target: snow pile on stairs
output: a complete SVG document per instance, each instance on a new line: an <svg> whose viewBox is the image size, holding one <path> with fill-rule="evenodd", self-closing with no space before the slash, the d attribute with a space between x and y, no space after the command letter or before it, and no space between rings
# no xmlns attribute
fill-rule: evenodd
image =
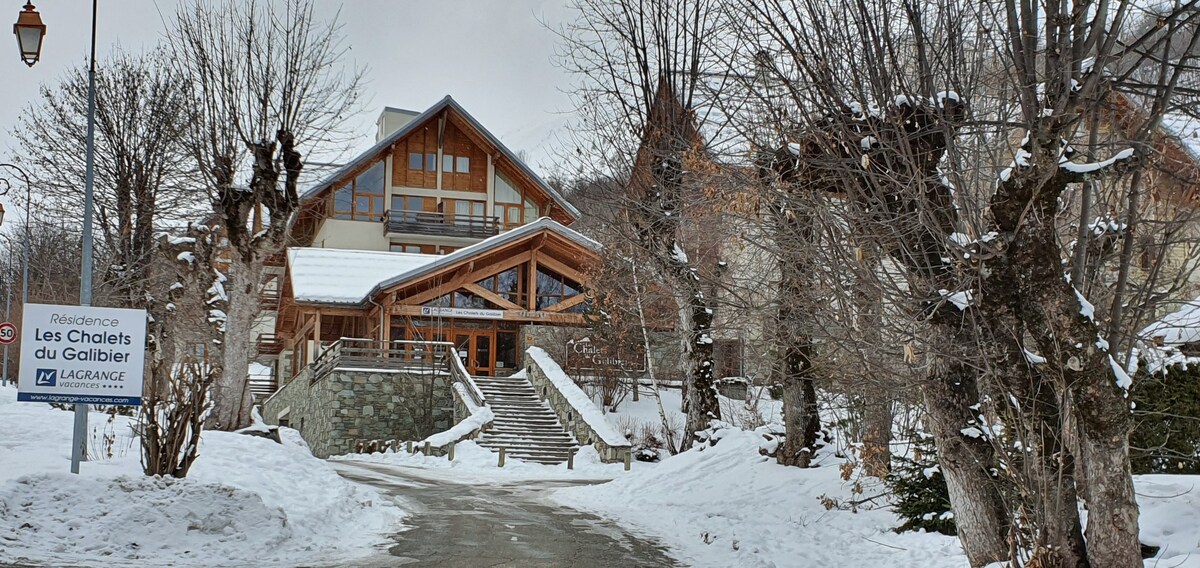
<svg viewBox="0 0 1200 568"><path fill-rule="evenodd" d="M138 443L130 434L130 418L91 413L88 424L93 430L92 451L108 454L100 436L106 429L113 436L112 455L82 464L80 476L69 473L72 414L37 403L16 402L15 388L0 386L0 563L88 566L285 566L342 563L372 552L372 547L385 542L384 534L397 530L402 512L375 491L344 480L329 465L313 457L294 430L282 430L284 445L259 437L220 432L204 432L199 457L187 479L149 478L141 474Z"/></svg>

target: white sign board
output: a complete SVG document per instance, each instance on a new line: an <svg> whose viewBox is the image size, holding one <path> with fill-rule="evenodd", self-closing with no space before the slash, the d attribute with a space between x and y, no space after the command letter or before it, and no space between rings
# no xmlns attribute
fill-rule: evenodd
<svg viewBox="0 0 1200 568"><path fill-rule="evenodd" d="M463 308L435 307L422 306L421 309L421 316L478 318L489 319L503 319L505 313L501 310L487 309Z"/></svg>
<svg viewBox="0 0 1200 568"><path fill-rule="evenodd" d="M142 310L36 304L26 304L22 322L21 362L18 383L18 401L140 406L142 397L147 313Z"/></svg>

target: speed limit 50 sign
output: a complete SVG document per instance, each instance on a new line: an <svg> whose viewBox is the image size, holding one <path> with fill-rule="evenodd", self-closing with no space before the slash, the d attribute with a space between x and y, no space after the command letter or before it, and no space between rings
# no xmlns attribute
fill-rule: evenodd
<svg viewBox="0 0 1200 568"><path fill-rule="evenodd" d="M18 334L16 326L9 322L0 323L0 345L5 345L13 343L17 338Z"/></svg>

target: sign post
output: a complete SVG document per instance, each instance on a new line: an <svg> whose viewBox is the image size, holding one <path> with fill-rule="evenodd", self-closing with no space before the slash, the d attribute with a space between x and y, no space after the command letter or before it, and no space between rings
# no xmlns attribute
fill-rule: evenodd
<svg viewBox="0 0 1200 568"><path fill-rule="evenodd" d="M78 420L79 409L91 404L136 406L141 404L143 381L147 313L143 310L36 304L26 304L21 325L26 335L21 344L21 364L18 379L18 401L62 403L76 403ZM75 428L72 450L83 447L86 429ZM72 472L77 474L82 454L72 451Z"/></svg>

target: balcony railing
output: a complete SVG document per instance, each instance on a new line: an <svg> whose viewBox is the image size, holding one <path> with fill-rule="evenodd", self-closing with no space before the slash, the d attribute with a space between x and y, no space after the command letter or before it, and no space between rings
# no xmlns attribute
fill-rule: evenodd
<svg viewBox="0 0 1200 568"><path fill-rule="evenodd" d="M283 351L283 342L276 334L270 333L260 333L256 340L256 351L259 356L264 356L277 355Z"/></svg>
<svg viewBox="0 0 1200 568"><path fill-rule="evenodd" d="M435 212L422 212L398 210L390 210L384 217L384 225L386 234L410 234L480 238L485 238L497 235L500 229L499 219L495 217Z"/></svg>

